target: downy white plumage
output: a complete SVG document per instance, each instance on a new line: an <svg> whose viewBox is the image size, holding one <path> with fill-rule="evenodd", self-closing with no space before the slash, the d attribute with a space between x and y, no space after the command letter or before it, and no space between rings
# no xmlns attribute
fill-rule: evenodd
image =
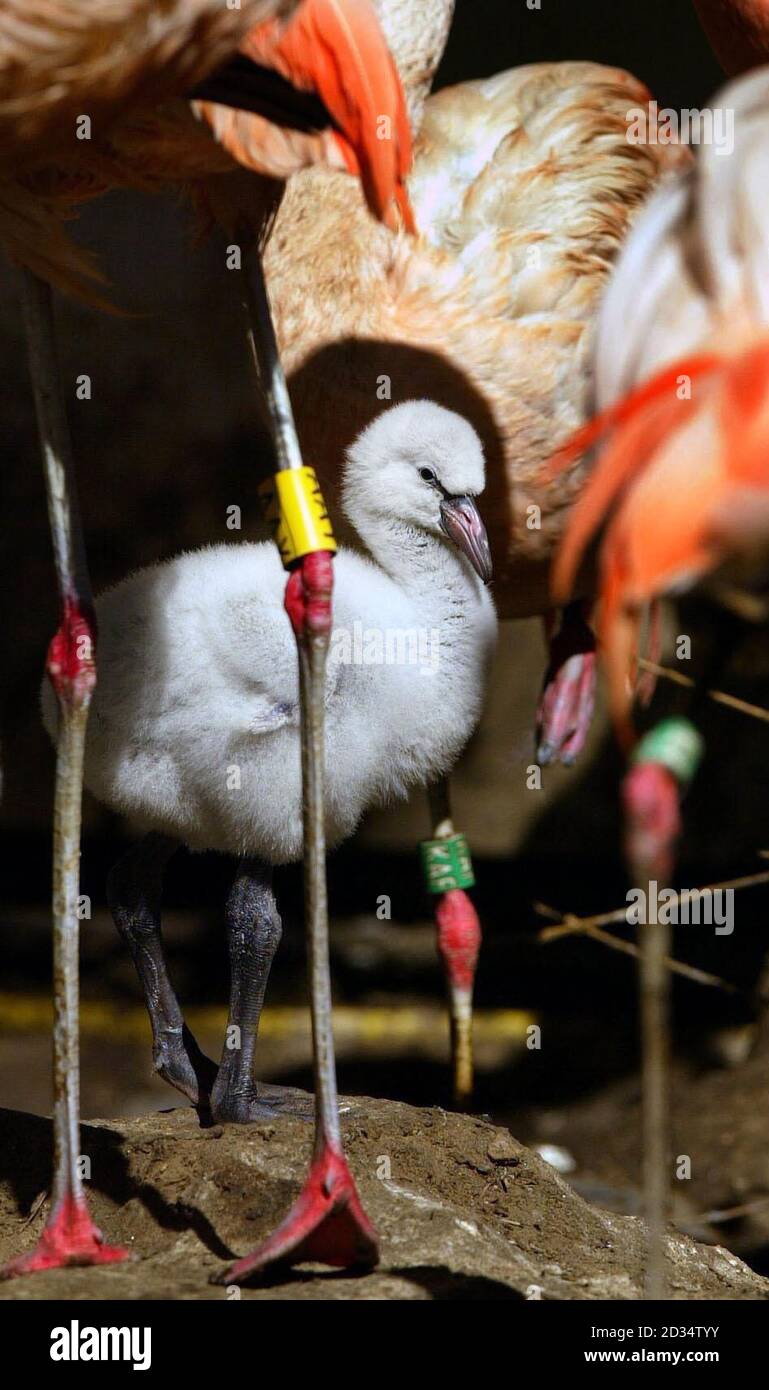
<svg viewBox="0 0 769 1390"><path fill-rule="evenodd" d="M285 575L273 543L216 546L179 556L131 576L97 600L99 678L89 723L85 783L99 799L148 830L160 831L192 847L254 857L273 864L296 860L302 853L301 781L296 646L283 605ZM348 450L343 505L368 554L342 549L335 560L334 625L327 680L326 746L327 838L331 845L351 834L367 806L397 797L447 771L462 750L481 712L485 673L497 626L486 581L490 576L489 544L473 500L485 486L482 445L471 425L455 414L424 400L406 403L382 413ZM46 684L42 693L46 726L55 729L55 703Z"/></svg>

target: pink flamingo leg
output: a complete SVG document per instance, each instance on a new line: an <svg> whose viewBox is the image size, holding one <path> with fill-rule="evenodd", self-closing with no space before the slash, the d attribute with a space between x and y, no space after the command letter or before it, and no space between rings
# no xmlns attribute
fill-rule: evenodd
<svg viewBox="0 0 769 1390"><path fill-rule="evenodd" d="M444 968L450 1017L454 1101L459 1109L468 1106L472 1099L474 1080L473 1039L473 998L475 977L482 939L481 925L473 902L465 890L475 883L469 847L464 836L456 832L452 818L449 778L444 777L432 784L428 792L433 836L421 846L427 890L434 896L438 951Z"/></svg>
<svg viewBox="0 0 769 1390"><path fill-rule="evenodd" d="M681 792L693 778L702 755L702 739L688 719L672 718L662 721L638 743L622 788L626 856L631 876L647 909L639 921L639 982L642 1054L643 1127L643 1187L648 1246L645 1297L653 1302L666 1297L666 1266L665 1235L669 1205L669 1060L671 1025L669 960L673 933L666 913L649 908L658 901L658 890L669 886L674 870L675 850L681 831Z"/></svg>
<svg viewBox="0 0 769 1390"><path fill-rule="evenodd" d="M332 623L333 557L328 550L318 549L299 558L289 575L284 602L297 641L300 681L304 840L305 911L309 962L315 1093L315 1141L312 1163L299 1196L281 1225L263 1244L215 1278L215 1283L239 1283L278 1267L310 1260L338 1267L373 1267L379 1259L376 1234L364 1211L343 1151L340 1131L333 1032L328 933L323 780L325 751L324 727L326 662ZM245 304L255 357L271 423L279 466L298 467L302 462L286 385L279 358L260 259L254 252L246 285Z"/></svg>
<svg viewBox="0 0 769 1390"><path fill-rule="evenodd" d="M284 1221L258 1248L232 1265L216 1281L220 1283L238 1283L282 1265L314 1261L337 1267L371 1268L379 1261L376 1233L364 1211L341 1145L331 1012L326 890L323 848L323 801L321 776L323 752L322 731L326 649L331 627L332 557L327 551L305 555L288 579L285 604L298 642L303 699L307 695L302 731L305 814L305 870L315 1074L315 1146L311 1165L301 1192ZM314 768L312 753L320 754Z"/></svg>
<svg viewBox="0 0 769 1390"><path fill-rule="evenodd" d="M454 1098L459 1108L469 1105L473 1094L474 1074L472 1035L474 982L482 937L480 922L472 901L464 889L457 888L449 890L437 900L435 912L438 935L438 947L445 969L449 1003L452 1046Z"/></svg>
<svg viewBox="0 0 769 1390"><path fill-rule="evenodd" d="M24 272L24 305L32 376L48 494L48 506L62 613L60 626L49 647L46 668L58 698L59 714L54 821L53 910L54 1036L54 1168L51 1212L37 1247L11 1261L0 1272L2 1278L72 1265L112 1263L128 1258L128 1251L107 1245L89 1215L79 1165L79 936L78 897L83 763L88 710L95 683L95 636L90 592L79 520L66 417L59 390L49 286Z"/></svg>

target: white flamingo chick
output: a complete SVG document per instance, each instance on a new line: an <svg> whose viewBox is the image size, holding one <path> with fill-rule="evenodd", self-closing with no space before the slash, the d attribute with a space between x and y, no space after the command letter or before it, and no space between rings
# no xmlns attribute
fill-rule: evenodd
<svg viewBox="0 0 769 1390"><path fill-rule="evenodd" d="M155 1064L163 1076L221 1120L248 1121L279 1102L253 1083L254 1037L281 925L272 893L272 866L301 858L303 845L298 675L295 643L283 603L286 576L273 543L219 546L183 555L133 575L98 599L99 677L89 724L84 783L102 802L136 820L149 834L111 872L108 892L115 919L135 958L153 1027ZM467 420L428 401L412 401L385 411L357 438L347 453L343 505L367 553L341 549L335 561L334 622L327 676L326 735L327 837L332 846L352 833L366 807L397 798L449 771L479 718L497 620L486 584L492 572L488 540L475 500L485 484L481 441ZM227 911L232 977L228 1039L239 1038L239 1047L226 1046L217 1074L187 1031L163 961L159 931L163 865L179 844L237 855L241 861ZM55 726L55 706L46 686L43 707L48 728Z"/></svg>
<svg viewBox="0 0 769 1390"><path fill-rule="evenodd" d="M295 643L283 605L285 576L275 545L264 543L203 549L141 571L101 597L98 603L99 681L93 704L86 758L86 784L100 800L151 828L172 835L190 847L259 857L273 864L295 861L303 854L298 675ZM457 758L480 713L485 662L494 628L493 604L483 580L491 577L486 535L473 499L484 487L484 467L481 442L466 420L429 402L411 402L383 413L352 445L347 465L343 505L369 556L342 549L335 563L334 620L327 683L327 787L329 844L350 836L365 809L445 772Z"/></svg>

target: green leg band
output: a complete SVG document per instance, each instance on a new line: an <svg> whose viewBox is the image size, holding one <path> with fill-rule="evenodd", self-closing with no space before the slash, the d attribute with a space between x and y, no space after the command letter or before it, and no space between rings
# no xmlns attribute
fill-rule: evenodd
<svg viewBox="0 0 769 1390"><path fill-rule="evenodd" d="M425 884L428 892L432 894L441 894L453 889L465 889L474 886L475 881L470 853L466 837L461 834L454 834L445 838L420 842L420 854Z"/></svg>
<svg viewBox="0 0 769 1390"><path fill-rule="evenodd" d="M652 762L662 764L675 776L681 786L687 786L694 778L704 753L704 740L693 724L683 717L671 717L661 721L642 738L633 753L631 760L633 764Z"/></svg>

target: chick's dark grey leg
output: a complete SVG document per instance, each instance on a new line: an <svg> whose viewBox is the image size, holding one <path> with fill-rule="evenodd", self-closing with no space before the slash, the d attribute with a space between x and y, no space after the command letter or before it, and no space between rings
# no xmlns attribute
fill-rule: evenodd
<svg viewBox="0 0 769 1390"><path fill-rule="evenodd" d="M244 859L240 863L226 906L226 919L231 975L230 1003L227 1030L219 1071L211 1098L211 1114L216 1121L246 1123L284 1111L300 1114L312 1113L307 1099L302 1093L255 1083L253 1068L256 1040L271 964L283 933L272 887L272 869L257 860Z"/></svg>
<svg viewBox="0 0 769 1390"><path fill-rule="evenodd" d="M167 970L161 932L161 908L163 875L166 864L179 845L169 837L153 832L126 853L110 871L107 888L109 905L118 931L129 947L142 987L153 1033L153 1057L155 1068L162 1077L189 1098L194 1105L207 1107L216 1075L216 1065L203 1054L185 1022Z"/></svg>

